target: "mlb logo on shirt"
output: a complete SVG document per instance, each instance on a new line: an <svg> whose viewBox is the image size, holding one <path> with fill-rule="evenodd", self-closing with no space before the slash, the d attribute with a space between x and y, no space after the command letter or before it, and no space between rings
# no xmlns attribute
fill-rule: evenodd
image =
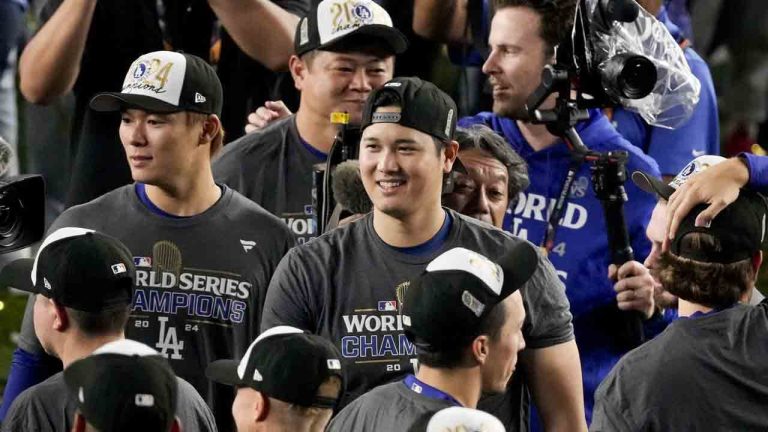
<svg viewBox="0 0 768 432"><path fill-rule="evenodd" d="M152 267L152 261L151 257L133 257L134 265L136 267Z"/></svg>
<svg viewBox="0 0 768 432"><path fill-rule="evenodd" d="M379 301L378 304L378 311L381 312L396 311L397 309L397 301L393 300L389 300L391 301Z"/></svg>

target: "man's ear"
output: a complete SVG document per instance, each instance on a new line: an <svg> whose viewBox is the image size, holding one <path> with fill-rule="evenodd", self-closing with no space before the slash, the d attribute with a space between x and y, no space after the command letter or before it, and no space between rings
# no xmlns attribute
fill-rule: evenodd
<svg viewBox="0 0 768 432"><path fill-rule="evenodd" d="M270 406L270 402L268 397L262 393L257 391L257 395L251 408L255 413L255 417L256 421L260 422L265 420L269 414Z"/></svg>
<svg viewBox="0 0 768 432"><path fill-rule="evenodd" d="M291 55L289 59L288 66L293 79L295 88L299 91L303 91L304 82L304 78L308 67L305 61L295 55Z"/></svg>
<svg viewBox="0 0 768 432"><path fill-rule="evenodd" d="M454 163L458 155L459 145L457 141L453 140L444 144L444 151L445 159L443 167L443 173L450 173Z"/></svg>
<svg viewBox="0 0 768 432"><path fill-rule="evenodd" d="M182 427L181 422L178 416L176 416L173 421L170 430L170 432L182 432Z"/></svg>
<svg viewBox="0 0 768 432"><path fill-rule="evenodd" d="M72 427L71 432L84 432L86 429L86 420L78 410L74 413L73 423Z"/></svg>
<svg viewBox="0 0 768 432"><path fill-rule="evenodd" d="M489 344L490 340L487 335L480 335L474 339L471 345L472 356L477 363L481 365L485 363L487 359L489 350Z"/></svg>
<svg viewBox="0 0 768 432"><path fill-rule="evenodd" d="M211 113L202 123L202 129L200 137L200 144L206 144L211 143L218 134L221 128L221 122L217 115Z"/></svg>
<svg viewBox="0 0 768 432"><path fill-rule="evenodd" d="M57 303L52 299L48 299L48 300L52 306L51 311L53 315L53 329L59 332L64 332L69 328L69 324L70 318L65 307Z"/></svg>

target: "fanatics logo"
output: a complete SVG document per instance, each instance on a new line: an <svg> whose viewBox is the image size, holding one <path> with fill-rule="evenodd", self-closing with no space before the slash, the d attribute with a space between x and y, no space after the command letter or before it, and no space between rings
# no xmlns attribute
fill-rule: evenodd
<svg viewBox="0 0 768 432"><path fill-rule="evenodd" d="M202 103L206 102L206 98L201 94L196 92L195 94L195 98L194 99L195 103Z"/></svg>
<svg viewBox="0 0 768 432"><path fill-rule="evenodd" d="M243 248L246 253L250 251L254 246L255 248L256 243L255 241L245 240L240 239L240 241Z"/></svg>

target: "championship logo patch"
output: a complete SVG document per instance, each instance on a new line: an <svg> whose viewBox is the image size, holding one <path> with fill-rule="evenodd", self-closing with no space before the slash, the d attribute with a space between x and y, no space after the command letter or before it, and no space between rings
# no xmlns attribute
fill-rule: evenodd
<svg viewBox="0 0 768 432"><path fill-rule="evenodd" d="M378 311L381 312L397 311L397 301L393 300L389 300L391 301L379 301L378 304Z"/></svg>
<svg viewBox="0 0 768 432"><path fill-rule="evenodd" d="M365 5L360 3L356 3L353 7L352 11L354 16L359 20L366 24L367 24L373 21L373 14L371 10Z"/></svg>
<svg viewBox="0 0 768 432"><path fill-rule="evenodd" d="M152 267L152 258L150 257L133 257L134 266L137 267Z"/></svg>

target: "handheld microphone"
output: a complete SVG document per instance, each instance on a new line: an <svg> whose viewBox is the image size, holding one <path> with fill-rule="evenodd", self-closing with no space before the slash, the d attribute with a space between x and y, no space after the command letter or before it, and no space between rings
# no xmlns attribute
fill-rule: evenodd
<svg viewBox="0 0 768 432"><path fill-rule="evenodd" d="M332 188L334 199L346 210L354 214L362 214L369 213L372 209L372 203L365 189L360 175L359 164L357 160L348 160L339 164L335 169L332 178Z"/></svg>

